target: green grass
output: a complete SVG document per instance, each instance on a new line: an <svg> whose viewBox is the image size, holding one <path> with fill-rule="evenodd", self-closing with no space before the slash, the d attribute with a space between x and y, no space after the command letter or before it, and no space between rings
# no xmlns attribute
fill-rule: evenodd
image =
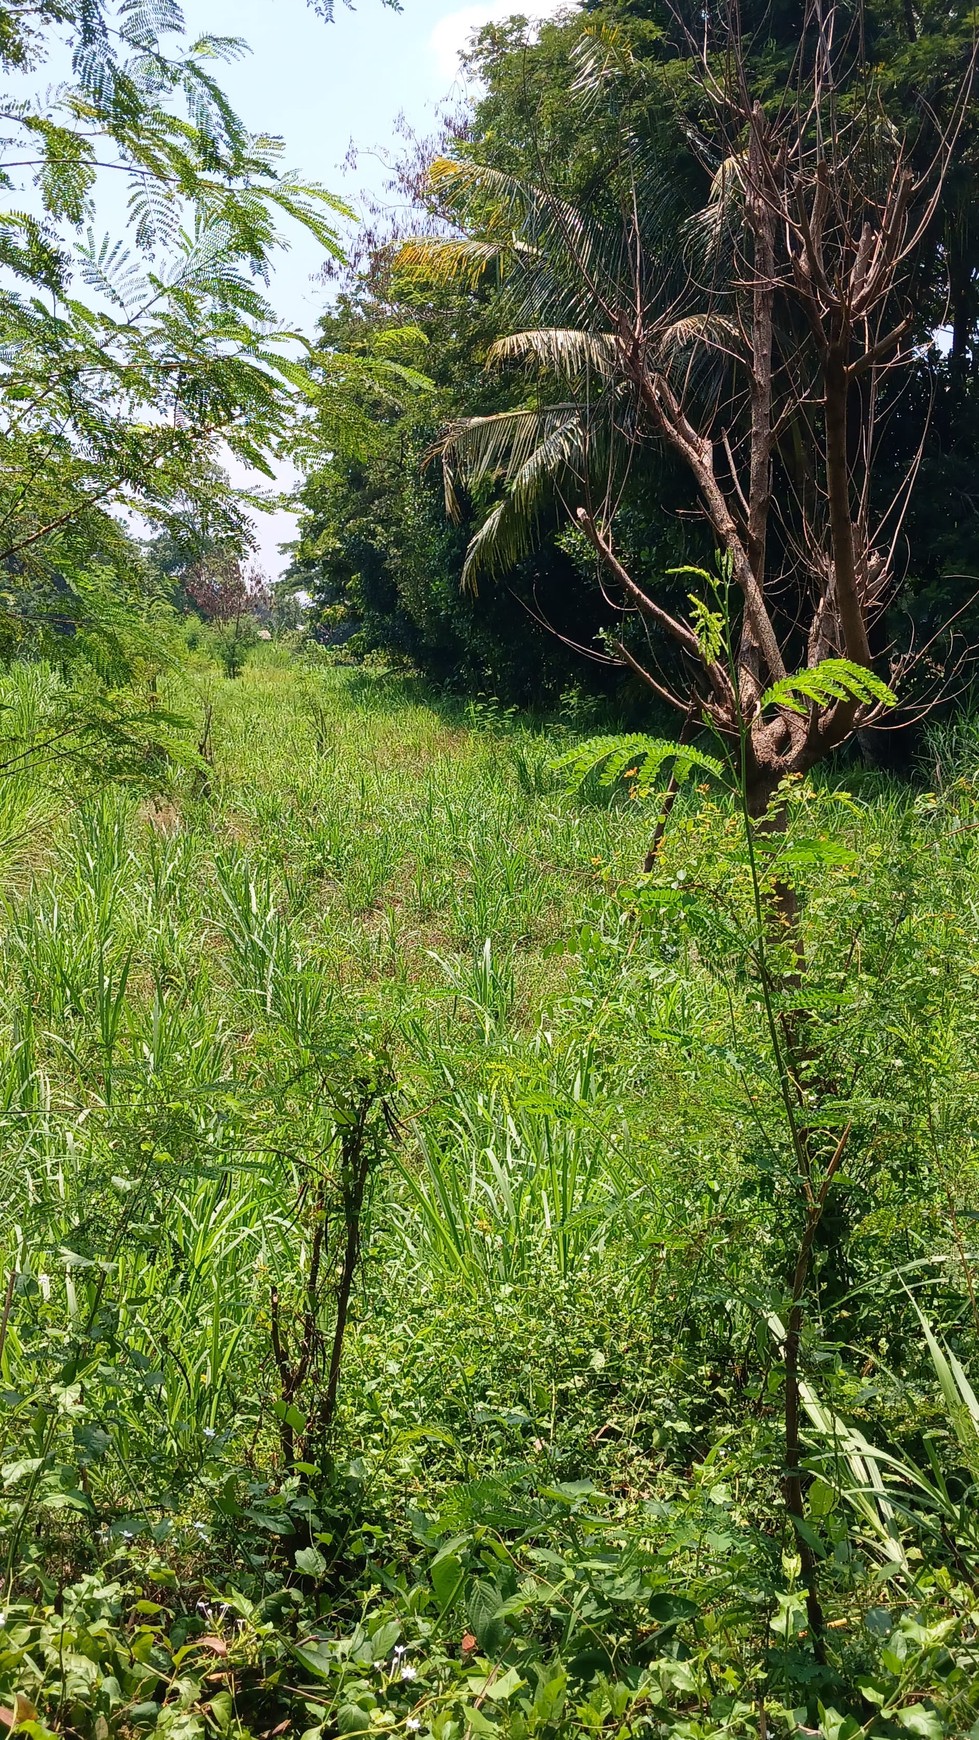
<svg viewBox="0 0 979 1740"><path fill-rule="evenodd" d="M878 1733L968 1731L973 1663L971 1533L947 1517L971 1501L909 1289L966 1369L977 1348L969 1254L977 1212L975 739L960 726L934 793L845 770L793 800L789 840L805 902L808 1018L822 1069L818 1118L854 1134L834 1195L804 1358L820 1401L910 1466L939 1458L948 1513L940 1543L909 1499L903 1579L882 1583L880 1543L824 1443L810 1445L829 1507L813 1512L834 1639L830 1664L814 1671L779 1501L781 1363L767 1323L783 1306L795 1232L791 1171L752 958L752 909L739 821L727 798L694 787L680 798L653 883L635 895L652 809L601 787L573 794L551 768L569 734L431 699L410 679L305 664L272 647L230 683L199 662L171 678L170 704L198 720L212 708L213 766L127 786L74 763L17 762L1 786L0 1087L3 1276L0 1540L10 1561L0 1691L25 1693L54 1732L267 1733L283 1720L318 1735L419 1724L437 1739L602 1731L757 1734L760 1697L778 1730L844 1735L819 1704ZM328 1226L315 1333L332 1334L342 1136L366 1094L377 1159L334 1435L315 1441L322 1350L292 1400L307 1470L282 1466L283 1370L299 1365L318 1225ZM16 668L0 684L10 749L41 734L55 679ZM203 1679L198 1635L218 1627L231 1651L230 1704ZM403 1681L392 1651L400 1637L420 1675Z"/></svg>

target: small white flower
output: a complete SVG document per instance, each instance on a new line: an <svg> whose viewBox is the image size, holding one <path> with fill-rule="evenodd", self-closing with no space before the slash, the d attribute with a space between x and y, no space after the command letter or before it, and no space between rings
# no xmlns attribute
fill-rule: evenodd
<svg viewBox="0 0 979 1740"><path fill-rule="evenodd" d="M399 1644L394 1647L393 1654L396 1660L406 1653L406 1645Z"/></svg>
<svg viewBox="0 0 979 1740"><path fill-rule="evenodd" d="M122 1531L123 1540L130 1541L134 1539L134 1535L132 1531L126 1530Z"/></svg>
<svg viewBox="0 0 979 1740"><path fill-rule="evenodd" d="M212 1428L204 1428L203 1431L204 1438L213 1439L216 1435L216 1429Z"/></svg>
<svg viewBox="0 0 979 1740"><path fill-rule="evenodd" d="M412 1664L403 1664L400 1671L400 1676L403 1681L413 1681L417 1676L417 1670Z"/></svg>
<svg viewBox="0 0 979 1740"><path fill-rule="evenodd" d="M7 1617L5 1612L0 1611L0 1628L3 1628L5 1626Z"/></svg>
<svg viewBox="0 0 979 1740"><path fill-rule="evenodd" d="M420 1719L413 1717L406 1718L406 1728L410 1731L415 1732L419 1730L421 1726Z"/></svg>

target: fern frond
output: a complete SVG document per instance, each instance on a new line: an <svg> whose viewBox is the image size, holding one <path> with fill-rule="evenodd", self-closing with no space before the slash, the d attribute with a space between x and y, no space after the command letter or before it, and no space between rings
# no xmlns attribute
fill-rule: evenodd
<svg viewBox="0 0 979 1740"><path fill-rule="evenodd" d="M828 706L837 701L850 701L860 705L896 706L897 698L889 687L873 672L862 666L842 658L828 658L811 668L788 676L771 686L761 697L760 707L779 706L793 712L804 715L811 706Z"/></svg>
<svg viewBox="0 0 979 1740"><path fill-rule="evenodd" d="M593 737L550 763L553 770L567 772L570 783L580 787L589 776L598 774L600 785L611 786L628 771L642 789L649 791L666 766L680 784L698 772L723 782L725 769L718 759L696 748L639 734Z"/></svg>
<svg viewBox="0 0 979 1740"><path fill-rule="evenodd" d="M413 324L384 328L371 336L368 348L372 356L402 362L407 358L421 355L430 347L430 341L423 329Z"/></svg>
<svg viewBox="0 0 979 1740"><path fill-rule="evenodd" d="M149 254L159 246L171 248L176 246L180 231L181 215L179 203L175 201L169 188L140 175L136 180L129 195L128 206L130 217L135 224L135 241L138 248Z"/></svg>
<svg viewBox="0 0 979 1740"><path fill-rule="evenodd" d="M139 266L119 240L113 244L108 236L104 237L100 246L96 249L93 232L89 229L85 244L78 244L78 253L81 260L81 276L87 284L124 311L146 300L148 296L148 285Z"/></svg>
<svg viewBox="0 0 979 1740"><path fill-rule="evenodd" d="M712 611L706 603L692 593L688 595L691 606L691 620L702 658L707 666L715 665L722 651L724 636L724 620L720 613Z"/></svg>
<svg viewBox="0 0 979 1740"><path fill-rule="evenodd" d="M125 41L135 44L146 42L154 43L159 36L168 33L181 33L185 27L183 15L175 0L124 0L119 9L120 19L120 33Z"/></svg>
<svg viewBox="0 0 979 1740"><path fill-rule="evenodd" d="M540 1523L541 1506L528 1489L535 1485L540 1473L530 1464L515 1464L503 1468L489 1475L455 1486L446 1495L440 1519L442 1526L448 1529L469 1528L479 1524L499 1529L524 1531Z"/></svg>

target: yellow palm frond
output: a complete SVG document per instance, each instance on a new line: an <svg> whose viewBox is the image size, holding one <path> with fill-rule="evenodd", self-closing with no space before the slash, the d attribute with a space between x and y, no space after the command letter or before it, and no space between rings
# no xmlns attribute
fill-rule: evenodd
<svg viewBox="0 0 979 1740"><path fill-rule="evenodd" d="M695 344L699 344L729 350L739 344L741 335L735 323L716 313L706 313L682 317L662 329L658 335L657 355L662 361L669 362L679 352Z"/></svg>
<svg viewBox="0 0 979 1740"><path fill-rule="evenodd" d="M500 243L462 237L448 237L440 238L420 237L407 240L400 248L396 257L396 267L407 277L415 281L437 286L456 284L468 289L476 288L487 271L495 264L501 265L505 251Z"/></svg>

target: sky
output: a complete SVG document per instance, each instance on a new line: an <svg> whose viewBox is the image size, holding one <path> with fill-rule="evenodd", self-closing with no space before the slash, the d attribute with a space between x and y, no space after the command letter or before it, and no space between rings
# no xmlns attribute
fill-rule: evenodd
<svg viewBox="0 0 979 1740"><path fill-rule="evenodd" d="M520 12L535 19L567 8L567 0L472 0L461 6L450 0L406 0L400 13L376 0L361 0L355 9L337 0L334 21L326 24L303 0L183 0L189 36L207 33L245 38L252 52L220 71L220 81L248 126L283 136L286 162L363 210L362 191L383 196L386 159L397 149L400 118L421 137L435 131L439 109L448 99L455 105L467 94L458 56L479 24ZM324 262L321 249L309 238L297 232L291 250L279 260L270 296L281 317L309 331L330 296L329 288L312 280ZM285 566L277 545L294 536L295 518L281 512L256 518L260 564L273 578ZM347 161L352 143L358 149L355 165Z"/></svg>
<svg viewBox="0 0 979 1740"><path fill-rule="evenodd" d="M205 34L243 39L250 51L233 61L214 64L216 78L248 128L284 139L283 168L294 169L340 196L353 211L368 214L371 202L386 198L387 164L405 145L405 128L421 139L433 136L447 104L454 113L479 90L465 75L459 59L479 25L518 13L533 21L573 8L575 0L441 0L404 0L400 12L380 0L362 0L355 6L336 0L334 21L327 23L303 0L181 0L189 42ZM319 277L324 263L323 248L297 226L291 226L290 247L278 255L268 296L284 324L310 333L334 291ZM296 515L280 510L254 514L258 565L274 580L289 563L279 546L295 537ZM96 191L95 233L119 237L125 222L124 188L103 176ZM22 75L26 89L52 87L71 77L69 49L55 39L41 71ZM228 469L236 486L269 490L268 479L231 464ZM295 486L295 475L286 468L277 474L276 486L285 492ZM20 189L29 208L34 196L27 171ZM357 225L339 218L341 233L349 237ZM17 74L6 81L15 89Z"/></svg>
<svg viewBox="0 0 979 1740"><path fill-rule="evenodd" d="M357 207L362 188L380 194L385 181L384 158L396 149L399 116L422 137L434 131L441 104L464 96L467 89L457 59L479 24L520 11L536 17L559 11L563 0L469 0L461 7L448 0L406 0L400 13L378 0L361 0L355 9L337 0L334 22L325 24L303 0L183 0L189 36L205 32L243 37L252 51L241 60L220 69L218 78L247 124L281 135L285 141L285 162L316 179ZM322 306L326 292L307 280L322 262L316 244L301 238L276 272L277 307L287 318L308 323ZM359 157L353 168L346 161L352 144Z"/></svg>

